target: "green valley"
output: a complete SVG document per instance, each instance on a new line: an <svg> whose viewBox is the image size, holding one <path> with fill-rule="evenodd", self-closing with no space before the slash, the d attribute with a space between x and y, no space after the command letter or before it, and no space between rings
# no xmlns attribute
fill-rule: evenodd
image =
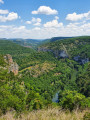
<svg viewBox="0 0 90 120"><path fill-rule="evenodd" d="M90 36L82 36L84 37L80 37L68 38L64 39L64 38L56 40L58 38L57 37L51 41L45 42L39 45L35 46L36 48L34 49L25 47L13 42L14 41L4 40L0 40L0 115L6 114L9 111L16 111L17 116L28 111L31 112L29 111L51 108L59 108L63 110L68 110L72 112L74 110L78 109L84 111L82 110L88 109L89 112L90 104ZM15 64L17 63L19 67L17 76L14 73L11 69L13 63L14 65L13 69L17 70ZM52 102L52 100L54 96L58 91L58 102ZM7 60L6 58L5 56L7 56Z"/></svg>

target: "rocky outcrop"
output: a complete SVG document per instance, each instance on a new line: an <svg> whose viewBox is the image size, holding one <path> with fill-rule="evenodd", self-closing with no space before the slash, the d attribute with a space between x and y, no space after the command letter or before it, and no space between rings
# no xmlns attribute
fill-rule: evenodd
<svg viewBox="0 0 90 120"><path fill-rule="evenodd" d="M4 56L5 62L8 63L9 67L8 65L8 70L9 74L11 72L13 72L15 76L16 75L18 74L19 67L17 63L13 61L12 56L9 54L8 54Z"/></svg>
<svg viewBox="0 0 90 120"><path fill-rule="evenodd" d="M49 49L46 47L40 47L42 48L38 48L39 53L40 51L47 52L52 52L56 58L68 58L69 57L65 50L55 50Z"/></svg>
<svg viewBox="0 0 90 120"><path fill-rule="evenodd" d="M13 63L13 60L11 55L9 54L8 54L4 56L5 62L9 64Z"/></svg>
<svg viewBox="0 0 90 120"><path fill-rule="evenodd" d="M9 73L11 70L14 74L15 75L19 74L18 73L18 68L19 68L17 63L14 62L10 64L9 69Z"/></svg>
<svg viewBox="0 0 90 120"><path fill-rule="evenodd" d="M68 58L68 54L63 50L59 52L61 53L58 55L62 58Z"/></svg>
<svg viewBox="0 0 90 120"><path fill-rule="evenodd" d="M76 56L73 58L75 61L81 63L79 64L84 64L88 62L89 62L89 58L82 58L78 55L79 56Z"/></svg>
<svg viewBox="0 0 90 120"><path fill-rule="evenodd" d="M65 52L67 51L61 50L54 50L53 53L56 58L68 58L69 57L67 53Z"/></svg>

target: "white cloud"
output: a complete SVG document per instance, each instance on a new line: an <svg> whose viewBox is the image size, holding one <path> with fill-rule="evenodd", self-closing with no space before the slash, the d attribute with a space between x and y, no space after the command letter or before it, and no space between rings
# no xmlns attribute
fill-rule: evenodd
<svg viewBox="0 0 90 120"><path fill-rule="evenodd" d="M41 21L43 21L39 18L35 18L33 17L31 21L26 21L26 24L32 24L36 26L40 26L41 25Z"/></svg>
<svg viewBox="0 0 90 120"><path fill-rule="evenodd" d="M18 19L18 17L19 17L17 13L12 12L10 13L9 13L7 17L7 21L10 21Z"/></svg>
<svg viewBox="0 0 90 120"><path fill-rule="evenodd" d="M59 23L57 20L53 20L49 22L48 22L43 25L45 27L63 27L63 23Z"/></svg>
<svg viewBox="0 0 90 120"><path fill-rule="evenodd" d="M89 19L90 17L90 11L89 11L86 13L78 14L74 12L75 13L69 14L66 16L66 20L75 21L76 21L80 20L84 18Z"/></svg>
<svg viewBox="0 0 90 120"><path fill-rule="evenodd" d="M31 24L33 22L29 21L26 21L26 24Z"/></svg>
<svg viewBox="0 0 90 120"><path fill-rule="evenodd" d="M13 29L12 34L16 33L19 34L22 30L22 32L26 30L26 28L27 27L23 26L18 27L12 26L12 31Z"/></svg>
<svg viewBox="0 0 90 120"><path fill-rule="evenodd" d="M40 27L28 28L28 29L24 26L18 26L20 27L14 26L10 26L12 25L7 26L3 25L0 25L0 37L13 38L27 38L40 39L44 39L53 37L58 36L77 36L86 35L90 35L90 24L89 22L85 23L81 22L83 23L70 23L67 25L63 25L63 27L54 27L54 25L51 25L51 27L43 27L45 26Z"/></svg>
<svg viewBox="0 0 90 120"><path fill-rule="evenodd" d="M42 24L38 22L32 25L39 26Z"/></svg>
<svg viewBox="0 0 90 120"><path fill-rule="evenodd" d="M36 22L37 20L37 18L32 17L31 23L32 22Z"/></svg>
<svg viewBox="0 0 90 120"><path fill-rule="evenodd" d="M31 21L34 22L41 22L41 19L39 18L35 18L33 17Z"/></svg>
<svg viewBox="0 0 90 120"><path fill-rule="evenodd" d="M19 18L18 14L13 12L9 13L6 17L6 15L0 15L0 22L3 22L15 20Z"/></svg>
<svg viewBox="0 0 90 120"><path fill-rule="evenodd" d="M8 14L10 12L8 10L4 10L0 9L0 14Z"/></svg>
<svg viewBox="0 0 90 120"><path fill-rule="evenodd" d="M2 0L0 0L0 3L4 4L4 1Z"/></svg>
<svg viewBox="0 0 90 120"><path fill-rule="evenodd" d="M68 14L66 18L66 20L75 21L80 20L84 17L83 16L82 14L76 14L75 12L72 14Z"/></svg>
<svg viewBox="0 0 90 120"><path fill-rule="evenodd" d="M81 26L82 29L86 29L89 28L90 28L90 27L90 23L86 23ZM89 33L90 31L90 29L89 29Z"/></svg>
<svg viewBox="0 0 90 120"><path fill-rule="evenodd" d="M58 20L60 18L57 16L55 16L55 19Z"/></svg>
<svg viewBox="0 0 90 120"><path fill-rule="evenodd" d="M51 15L58 14L58 11L54 9L52 9L48 6L40 6L37 11L32 11L32 14L40 14Z"/></svg>
<svg viewBox="0 0 90 120"><path fill-rule="evenodd" d="M39 18L37 18L37 22L41 22L41 19Z"/></svg>
<svg viewBox="0 0 90 120"><path fill-rule="evenodd" d="M32 30L40 30L40 27L36 27Z"/></svg>

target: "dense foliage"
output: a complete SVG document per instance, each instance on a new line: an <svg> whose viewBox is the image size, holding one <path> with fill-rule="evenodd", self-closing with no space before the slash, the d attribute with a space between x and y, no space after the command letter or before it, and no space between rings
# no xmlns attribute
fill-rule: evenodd
<svg viewBox="0 0 90 120"><path fill-rule="evenodd" d="M90 106L90 62L88 62L84 64L83 65L78 62L75 61L71 58L73 57L79 54L82 58L86 57L90 58L90 47L89 40L90 42L90 37L82 37L80 38L72 38L65 40L56 41L52 43L48 44L48 48L57 49L61 49L61 47L62 43L63 43L70 54L70 58L65 58L59 59L54 57L53 53L49 51L47 52L39 51L39 52L16 44L12 42L5 40L0 40L0 55L1 53L0 57L0 110L4 113L10 110L16 110L18 113L27 110L32 111L30 110L37 109L41 109L45 107L53 105L52 100L52 99L54 95L58 90L59 94L59 104L56 104L63 108L72 110L75 108L79 107L80 109L89 108ZM16 77L12 72L8 72L9 66L9 65L4 59L4 55L7 54L11 54L14 60L18 63L19 67L19 73ZM46 46L47 44L43 45Z"/></svg>
<svg viewBox="0 0 90 120"><path fill-rule="evenodd" d="M60 94L59 98L60 98L59 104L64 108L72 110L76 108L80 108L84 109L85 108L90 107L90 103L88 102L90 102L90 98L87 98L83 95L79 93L76 92L78 91L72 91L66 90L68 91L65 91L61 93Z"/></svg>
<svg viewBox="0 0 90 120"><path fill-rule="evenodd" d="M72 58L79 55L81 58L85 57L90 59L90 36L85 36L81 37L78 37L61 40L58 40L54 42L47 43L43 45L40 46L40 48L43 48L44 47L50 50L56 51L56 50L60 51L58 50L66 50L69 57L70 58Z"/></svg>
<svg viewBox="0 0 90 120"><path fill-rule="evenodd" d="M79 72L77 77L76 82L79 88L80 88L79 91L80 92L86 96L89 96L90 98L90 62L87 64L85 64L82 70L82 71Z"/></svg>

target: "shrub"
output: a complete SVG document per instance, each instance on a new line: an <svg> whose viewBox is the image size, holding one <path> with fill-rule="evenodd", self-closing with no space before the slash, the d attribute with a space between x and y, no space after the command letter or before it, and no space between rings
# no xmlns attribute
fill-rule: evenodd
<svg viewBox="0 0 90 120"><path fill-rule="evenodd" d="M76 92L78 91L72 91L66 90L68 91L65 91L59 95L59 100L60 102L59 103L62 107L66 109L70 109L71 111L76 108L78 107L82 109L88 107L90 107L89 102L90 104L89 100L90 99L88 99L83 95L79 93Z"/></svg>

